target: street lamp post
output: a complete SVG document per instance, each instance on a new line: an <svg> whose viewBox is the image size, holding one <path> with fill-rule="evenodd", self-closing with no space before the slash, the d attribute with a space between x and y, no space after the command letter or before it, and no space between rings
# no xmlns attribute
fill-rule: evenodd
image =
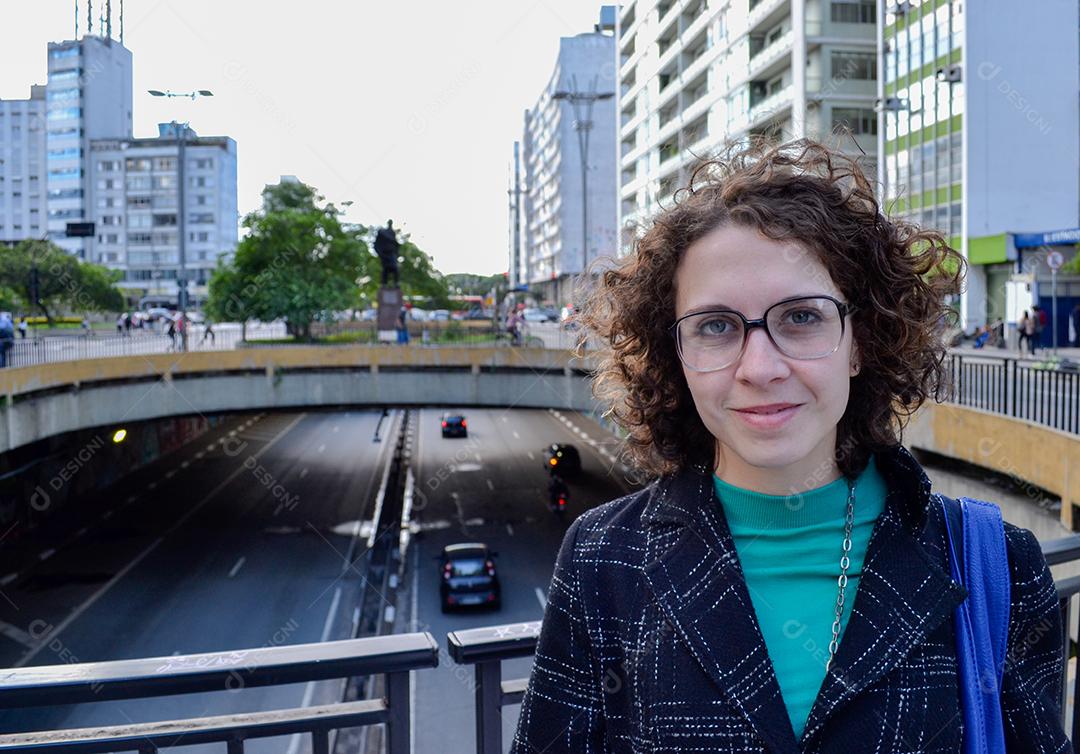
<svg viewBox="0 0 1080 754"><path fill-rule="evenodd" d="M173 132L177 139L178 163L177 179L179 184L177 192L178 214L178 243L179 267L177 279L178 303L180 310L181 336L181 351L188 351L188 329L187 312L188 296L186 270L185 205L185 151L188 122L180 123L174 119L171 123ZM185 93L175 93L170 91L148 90L149 94L156 97L184 97L193 100L200 96L213 96L212 92L204 89Z"/></svg>
<svg viewBox="0 0 1080 754"><path fill-rule="evenodd" d="M583 92L578 90L576 76L571 76L571 86L569 90L559 90L554 93L553 100L568 100L573 107L575 119L575 129L578 135L580 161L582 184L582 256L581 271L583 275L587 265L588 212L587 207L587 182L589 134L593 127L592 114L593 106L596 101L609 99L615 96L613 92L596 92L597 76L593 76L589 90Z"/></svg>

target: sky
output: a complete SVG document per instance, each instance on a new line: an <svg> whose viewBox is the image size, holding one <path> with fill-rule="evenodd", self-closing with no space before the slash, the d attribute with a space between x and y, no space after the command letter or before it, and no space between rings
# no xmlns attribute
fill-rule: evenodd
<svg viewBox="0 0 1080 754"><path fill-rule="evenodd" d="M380 225L390 218L430 255L441 272L499 273L508 267L508 182L513 140L520 138L523 112L534 104L553 72L560 37L591 31L599 16L600 3L587 0L379 0L282 2L277 0L125 0L125 43L134 58L134 136L156 136L158 122L187 119L199 135L230 135L238 144L238 205L241 216L259 207L263 186L293 174L336 204L351 200L345 220ZM75 0L0 0L6 37L0 48L0 98L27 98L31 83L46 83L46 43L74 37ZM215 96L196 100L152 98L146 90L211 90ZM79 0L80 37L85 31L86 0ZM118 0L113 0L113 35L118 36ZM95 18L105 1L94 0Z"/></svg>

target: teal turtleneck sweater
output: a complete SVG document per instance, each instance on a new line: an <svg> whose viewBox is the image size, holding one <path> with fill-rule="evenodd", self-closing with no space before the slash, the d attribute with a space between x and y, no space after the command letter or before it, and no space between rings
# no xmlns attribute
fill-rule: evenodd
<svg viewBox="0 0 1080 754"><path fill-rule="evenodd" d="M768 495L730 485L714 474L714 485L732 535L755 612L796 737L800 739L811 708L824 678L837 596L848 489L846 477L796 496ZM841 625L841 637L852 608L873 526L884 509L887 487L872 458L857 480L848 582Z"/></svg>

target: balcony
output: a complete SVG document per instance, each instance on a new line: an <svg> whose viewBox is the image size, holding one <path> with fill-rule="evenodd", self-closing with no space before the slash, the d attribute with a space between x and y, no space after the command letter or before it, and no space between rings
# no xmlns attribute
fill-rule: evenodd
<svg viewBox="0 0 1080 754"><path fill-rule="evenodd" d="M756 50L752 48L748 68L748 74L750 78L762 78L790 66L789 58L794 38L794 30L790 29L770 43Z"/></svg>
<svg viewBox="0 0 1080 754"><path fill-rule="evenodd" d="M749 126L753 127L775 116L791 106L794 92L794 86L789 84L773 94L767 95L756 101L752 98L748 116Z"/></svg>

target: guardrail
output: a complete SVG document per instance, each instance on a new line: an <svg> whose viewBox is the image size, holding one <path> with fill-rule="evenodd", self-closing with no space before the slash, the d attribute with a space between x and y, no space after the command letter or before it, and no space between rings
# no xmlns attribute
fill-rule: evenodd
<svg viewBox="0 0 1080 754"><path fill-rule="evenodd" d="M438 666L438 645L430 633L424 632L194 655L5 670L0 679L0 707L18 708L103 702L110 700L185 694L379 674L386 678L377 698L302 708L229 714L212 717L0 735L0 752L63 754L129 751L151 754L162 748L210 742L227 743L227 754L243 754L246 740L292 734L311 734L314 754L328 754L332 730L381 724L386 725L386 751L391 754L408 752L411 725L409 672ZM540 620L450 632L446 637L448 653L455 663L474 666L477 754L500 754L503 750L501 709L522 701L528 679L502 679L502 661L534 654L541 625ZM1056 581L1064 635L1066 672L1073 659L1072 605L1080 591L1080 575ZM1075 673L1072 689L1067 686L1068 671L1060 678L1062 720L1074 740L1080 740L1080 720L1074 703L1080 690L1080 673ZM1053 565L1080 560L1080 534L1043 544L1046 561Z"/></svg>
<svg viewBox="0 0 1080 754"><path fill-rule="evenodd" d="M132 751L149 754L163 748L204 743L226 743L228 754L243 754L246 740L294 734L310 734L314 754L329 754L330 732L338 729L385 724L388 754L405 754L409 751L410 715L410 671L438 666L438 643L426 632L319 643L111 662L7 669L0 680L0 708L20 708L77 704L228 690L242 692L243 688L286 684L384 673L385 693L379 698L317 706L228 714L210 717L0 735L0 752L35 752L39 754L63 754Z"/></svg>

